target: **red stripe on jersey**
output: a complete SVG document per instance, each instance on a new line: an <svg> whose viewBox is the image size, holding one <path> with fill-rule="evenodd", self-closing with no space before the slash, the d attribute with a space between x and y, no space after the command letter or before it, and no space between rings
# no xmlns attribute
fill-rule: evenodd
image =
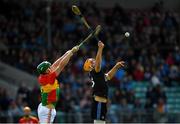
<svg viewBox="0 0 180 124"><path fill-rule="evenodd" d="M49 84L53 84L54 83L57 76L55 72L52 73L43 75L40 75L38 78L38 82L41 83L39 84L43 86L44 85Z"/></svg>

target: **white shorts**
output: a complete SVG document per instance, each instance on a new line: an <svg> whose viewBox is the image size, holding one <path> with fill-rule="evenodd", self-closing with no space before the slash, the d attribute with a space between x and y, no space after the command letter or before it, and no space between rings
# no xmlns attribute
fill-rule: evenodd
<svg viewBox="0 0 180 124"><path fill-rule="evenodd" d="M45 106L44 105L43 107L41 102L38 107L38 113L39 123L42 123L40 124L45 123L53 123L54 120L56 115L56 110L54 109L50 109Z"/></svg>

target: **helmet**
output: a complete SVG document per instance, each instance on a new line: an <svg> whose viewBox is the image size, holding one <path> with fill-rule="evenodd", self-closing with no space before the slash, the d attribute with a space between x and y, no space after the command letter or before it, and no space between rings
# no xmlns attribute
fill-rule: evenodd
<svg viewBox="0 0 180 124"><path fill-rule="evenodd" d="M90 58L86 60L84 64L83 69L86 71L91 71L92 69L92 58Z"/></svg>
<svg viewBox="0 0 180 124"><path fill-rule="evenodd" d="M41 62L37 67L37 70L39 74L41 74L45 72L51 65L51 63L47 61L45 61Z"/></svg>

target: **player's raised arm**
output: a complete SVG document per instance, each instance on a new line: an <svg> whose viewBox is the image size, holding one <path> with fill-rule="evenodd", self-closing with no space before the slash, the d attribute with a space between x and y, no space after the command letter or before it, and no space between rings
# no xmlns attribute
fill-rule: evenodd
<svg viewBox="0 0 180 124"><path fill-rule="evenodd" d="M60 73L68 63L70 59L73 55L73 54L79 50L79 48L80 47L76 46L74 47L70 50L69 50L63 55L64 57L63 56L60 62L59 62L57 67L56 67L54 71L56 74L57 75L61 74Z"/></svg>
<svg viewBox="0 0 180 124"><path fill-rule="evenodd" d="M95 66L95 70L96 72L100 72L101 68L102 56L102 54L104 46L103 42L99 41L98 44L98 51L96 56L96 60L94 61L96 61Z"/></svg>
<svg viewBox="0 0 180 124"><path fill-rule="evenodd" d="M52 64L51 69L54 70L58 67L62 60L68 53L70 51L67 51L64 55L59 58Z"/></svg>
<svg viewBox="0 0 180 124"><path fill-rule="evenodd" d="M124 66L125 62L123 61L119 61L121 62L117 62L115 66L107 73L104 75L106 75L106 79L109 80L111 80L113 76L114 76L118 69Z"/></svg>

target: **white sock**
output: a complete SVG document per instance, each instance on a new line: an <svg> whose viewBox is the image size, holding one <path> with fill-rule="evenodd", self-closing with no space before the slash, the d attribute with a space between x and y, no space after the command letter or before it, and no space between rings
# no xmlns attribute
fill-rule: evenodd
<svg viewBox="0 0 180 124"><path fill-rule="evenodd" d="M105 124L107 122L100 120L94 120L94 124Z"/></svg>

